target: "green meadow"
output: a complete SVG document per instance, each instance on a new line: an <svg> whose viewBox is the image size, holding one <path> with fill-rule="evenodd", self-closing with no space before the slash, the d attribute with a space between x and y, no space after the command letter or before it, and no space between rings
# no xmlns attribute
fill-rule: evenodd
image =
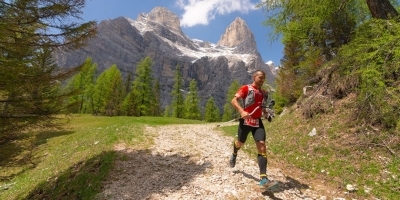
<svg viewBox="0 0 400 200"><path fill-rule="evenodd" d="M93 199L101 189L102 183L113 166L113 161L118 158L113 148L115 144L122 143L137 149L145 149L153 143L151 135L144 132L144 126L155 126L173 124L182 124L203 123L199 121L159 117L112 117L85 115L74 115L63 130L53 131L45 131L33 136L26 135L0 146L1 155L0 176L0 199L64 199Z"/></svg>

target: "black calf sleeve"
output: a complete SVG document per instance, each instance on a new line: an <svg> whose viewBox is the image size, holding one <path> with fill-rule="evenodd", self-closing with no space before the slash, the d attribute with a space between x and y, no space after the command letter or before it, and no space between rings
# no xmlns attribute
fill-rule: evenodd
<svg viewBox="0 0 400 200"><path fill-rule="evenodd" d="M258 154L258 163L260 171L260 175L261 179L264 177L266 177L267 163L267 158L266 154Z"/></svg>

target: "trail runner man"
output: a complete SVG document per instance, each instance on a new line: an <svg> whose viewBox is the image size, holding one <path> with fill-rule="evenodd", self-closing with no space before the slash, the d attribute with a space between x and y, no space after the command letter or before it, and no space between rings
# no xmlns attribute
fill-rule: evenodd
<svg viewBox="0 0 400 200"><path fill-rule="evenodd" d="M239 112L241 116L238 127L237 138L233 144L233 153L230 160L230 167L235 167L238 150L243 146L247 139L248 133L252 132L253 137L258 151L258 164L260 172L260 181L259 185L260 189L265 190L271 189L277 185L277 182L268 179L266 174L267 168L267 160L265 140L266 140L266 133L261 118L263 114L263 107L262 109L263 102L267 100L267 92L261 89L266 77L265 72L258 70L253 73L253 83L251 84L242 86L237 92L231 102L235 109ZM239 99L243 99L244 108L243 109L239 103ZM268 118L267 112L265 112L264 117Z"/></svg>

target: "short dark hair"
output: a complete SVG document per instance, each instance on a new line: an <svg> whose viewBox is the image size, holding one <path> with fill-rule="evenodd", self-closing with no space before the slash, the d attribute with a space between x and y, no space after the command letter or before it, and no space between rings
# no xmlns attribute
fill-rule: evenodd
<svg viewBox="0 0 400 200"><path fill-rule="evenodd" d="M260 72L265 76L266 75L264 71L260 70L256 70L255 72L254 70L253 76L254 76L259 72Z"/></svg>

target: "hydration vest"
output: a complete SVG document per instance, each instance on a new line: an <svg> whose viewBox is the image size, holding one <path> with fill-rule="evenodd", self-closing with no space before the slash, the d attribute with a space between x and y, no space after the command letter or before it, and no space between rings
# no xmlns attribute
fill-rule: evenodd
<svg viewBox="0 0 400 200"><path fill-rule="evenodd" d="M250 83L248 86L248 93L245 99L243 99L243 102L244 108L248 107L253 104L255 103L255 94L256 94L254 89L252 85ZM265 104L267 99L268 99L268 93L266 91L260 90L258 91L260 91L263 98L262 103L263 106Z"/></svg>
<svg viewBox="0 0 400 200"><path fill-rule="evenodd" d="M257 94L255 90L251 84L248 85L248 92L246 98L243 99L243 103L244 109L246 112L250 113L259 106L261 106L265 104L268 98L268 93L260 89L259 90L260 93L258 93L262 99L262 103L259 105L254 105L256 104L255 99L256 101L256 94ZM260 113L262 112L260 108ZM261 114L260 115L261 117Z"/></svg>

